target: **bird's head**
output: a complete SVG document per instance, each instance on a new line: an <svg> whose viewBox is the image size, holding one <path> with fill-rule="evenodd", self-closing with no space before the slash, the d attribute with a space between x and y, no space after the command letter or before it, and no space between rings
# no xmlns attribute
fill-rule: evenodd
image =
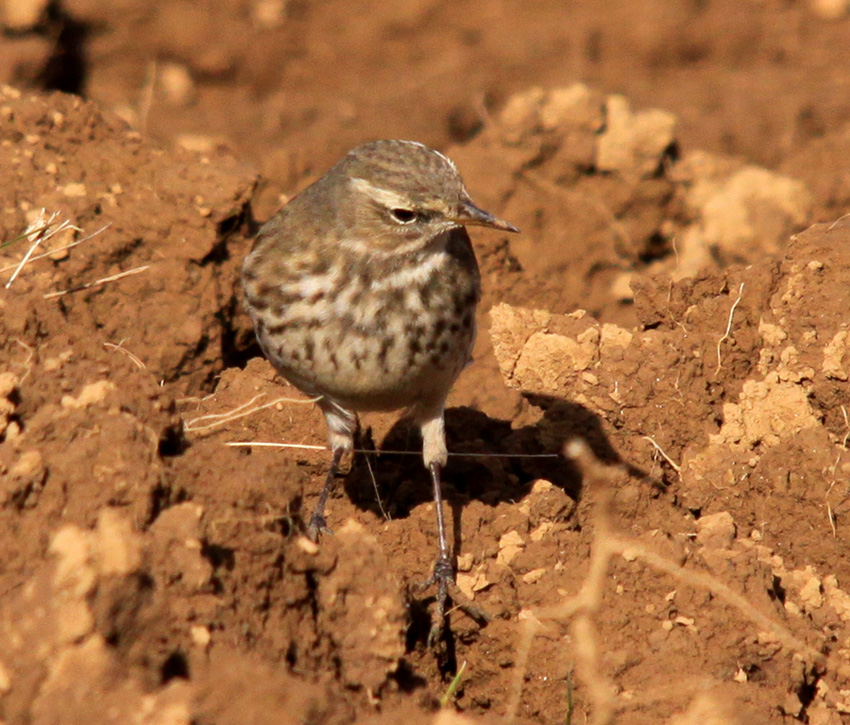
<svg viewBox="0 0 850 725"><path fill-rule="evenodd" d="M352 150L328 173L340 190L336 200L341 224L360 239L368 239L376 248L396 252L418 249L454 228L470 225L482 226L517 233L517 228L478 207L472 200L454 163L441 153L416 142L383 139Z"/></svg>

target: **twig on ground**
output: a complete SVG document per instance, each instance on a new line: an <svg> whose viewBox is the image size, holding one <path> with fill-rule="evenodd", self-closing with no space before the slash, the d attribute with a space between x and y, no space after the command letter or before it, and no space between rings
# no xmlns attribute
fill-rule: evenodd
<svg viewBox="0 0 850 725"><path fill-rule="evenodd" d="M229 447L265 447L287 449L294 449L323 451L329 451L328 446L324 445L289 443L282 443L253 441L237 441L224 443ZM362 453L375 452L358 449L352 452Z"/></svg>
<svg viewBox="0 0 850 725"><path fill-rule="evenodd" d="M744 283L742 282L739 289L739 293L737 298L730 309L728 321L726 330L723 336L717 341L717 366L715 372L715 377L721 369L721 345L730 335L734 312L737 306L741 300L744 287Z"/></svg>
<svg viewBox="0 0 850 725"><path fill-rule="evenodd" d="M681 475L681 466L673 461L672 459L651 436L643 436L643 439L649 441L655 448L658 452L679 475Z"/></svg>
<svg viewBox="0 0 850 725"><path fill-rule="evenodd" d="M138 116L138 124L139 130L142 135L146 134L149 117L155 96L155 90L158 73L158 68L157 61L153 60L148 65L144 82L141 89Z"/></svg>
<svg viewBox="0 0 850 725"><path fill-rule="evenodd" d="M15 338L15 342L27 351L27 358L20 364L26 370L20 378L19 377L18 386L22 385L31 372L33 367L30 363L36 351L32 347L22 340Z"/></svg>
<svg viewBox="0 0 850 725"><path fill-rule="evenodd" d="M326 451L330 449L326 446L322 445L276 442L254 441L232 441L224 444L231 447L265 447L287 449L319 450ZM560 454L509 454L470 452L448 452L449 456L473 458L537 459L550 459L559 458ZM353 453L373 453L395 455L422 456L421 452L415 451L381 450L377 451L369 449L353 449ZM306 402L315 402L311 400Z"/></svg>
<svg viewBox="0 0 850 725"><path fill-rule="evenodd" d="M848 213L843 215L834 221L830 226L827 231L832 231L840 222L848 217L850 217L850 213Z"/></svg>
<svg viewBox="0 0 850 725"><path fill-rule="evenodd" d="M834 514L831 505L828 499L826 503L827 507L827 511L828 519L832 532L833 538L837 538L837 531Z"/></svg>
<svg viewBox="0 0 850 725"><path fill-rule="evenodd" d="M149 270L150 265L144 265L117 274L75 287L43 295L43 299L54 299L72 293L97 287L105 284L114 281Z"/></svg>
<svg viewBox="0 0 850 725"><path fill-rule="evenodd" d="M104 341L103 346L108 349L112 349L121 353L128 357L139 369L146 369L145 363L133 353L123 347L124 340L116 344Z"/></svg>
<svg viewBox="0 0 850 725"><path fill-rule="evenodd" d="M59 252L67 250L79 245L93 238L101 233L111 226L111 222L94 232L71 243L52 249L48 251L32 257L27 262L31 263L49 257ZM18 263L17 263L0 268L0 274L18 266Z"/></svg>
<svg viewBox="0 0 850 725"><path fill-rule="evenodd" d="M615 696L615 683L601 672L599 650L595 622L599 611L610 562L614 556L621 556L628 561L637 561L693 587L707 590L716 598L731 606L762 630L769 633L784 647L823 667L828 668L846 678L850 678L850 667L835 656L818 651L794 635L787 627L760 611L743 596L712 575L677 564L645 546L641 541L613 533L611 512L615 477L626 474L621 466L607 466L598 461L584 441L571 441L564 452L578 464L583 474L586 488L595 499L593 507L594 530L589 568L578 594L566 598L558 604L527 613L520 631L514 683L507 710L507 721L512 723L518 711L531 642L545 620L570 621L578 667L575 672L585 684L592 711L590 722L594 725L611 725L617 712L629 704Z"/></svg>
<svg viewBox="0 0 850 725"><path fill-rule="evenodd" d="M202 403L215 398L215 393L211 393L207 395L202 397L196 396L191 396L180 398L176 398L175 401L177 404L182 405L189 403Z"/></svg>
<svg viewBox="0 0 850 725"><path fill-rule="evenodd" d="M186 422L185 427L186 432L194 432L211 429L281 403L287 403L310 404L315 403L317 399L293 399L282 397L261 405L252 407L257 400L266 394L260 393L247 402L231 410L221 413L204 415ZM200 425L201 421L206 423Z"/></svg>
<svg viewBox="0 0 850 725"><path fill-rule="evenodd" d="M46 211L43 207L36 218L31 222L28 225L22 233L8 241L4 242L0 245L0 250L19 241L24 240L31 236L38 234L42 234L49 229L51 224L60 213L54 211L48 219L45 219ZM10 269L18 264L17 263L9 267Z"/></svg>
<svg viewBox="0 0 850 725"><path fill-rule="evenodd" d="M42 209L37 219L32 222L23 233L22 238L32 238L32 244L15 268L13 273L5 285L5 289L9 289L24 267L32 260L34 252L39 245L64 230L68 229L82 231L78 227L71 225L70 221L66 220L54 226L53 222L60 213L55 211L48 219L44 218L46 211ZM55 249L47 254L55 253Z"/></svg>

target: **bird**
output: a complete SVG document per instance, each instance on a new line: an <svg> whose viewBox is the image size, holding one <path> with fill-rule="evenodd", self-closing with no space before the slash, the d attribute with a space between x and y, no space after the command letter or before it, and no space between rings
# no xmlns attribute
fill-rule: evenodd
<svg viewBox="0 0 850 725"><path fill-rule="evenodd" d="M246 306L263 353L282 377L318 403L327 424L331 461L306 533L314 540L329 531L324 513L343 455L352 450L358 412L402 410L421 430L423 463L430 473L436 510L438 553L431 577L420 588L438 585L429 642L435 642L443 626L447 598L458 598L446 534L441 477L447 458L444 413L448 392L471 359L476 332L476 309L481 297L480 271L466 226L482 226L506 232L519 232L516 227L474 204L454 163L445 155L416 141L387 139L369 142L350 151L320 178L287 202L259 231L241 269ZM471 612L486 620L486 614L469 605Z"/></svg>

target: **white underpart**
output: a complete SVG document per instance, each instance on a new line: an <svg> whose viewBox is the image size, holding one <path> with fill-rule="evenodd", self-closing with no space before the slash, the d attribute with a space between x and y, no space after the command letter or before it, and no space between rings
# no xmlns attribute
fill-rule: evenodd
<svg viewBox="0 0 850 725"><path fill-rule="evenodd" d="M378 316L384 304L384 300L378 297L367 295L364 301L356 311L355 320L361 324L367 324Z"/></svg>
<svg viewBox="0 0 850 725"><path fill-rule="evenodd" d="M308 275L290 284L280 286L283 294L296 294L300 299L287 306L280 322L303 317L327 321L337 317L353 314L355 324L367 325L378 316L385 302L385 298L379 294L365 294L358 305L353 304L354 299L363 289L356 281L338 288L342 272L335 270L322 275ZM369 292L378 293L393 289L405 290L404 303L407 308L417 312L424 311L418 289L429 283L434 276L440 273L448 261L448 254L444 252L435 252L424 257L419 263L404 267L371 282ZM335 298L331 299L334 292L338 292Z"/></svg>
<svg viewBox="0 0 850 725"><path fill-rule="evenodd" d="M335 312L331 304L326 300L323 299L316 302L311 302L307 300L298 301L288 306L284 317L282 321L302 318L309 319L316 319L322 322L326 322L332 319Z"/></svg>
<svg viewBox="0 0 850 725"><path fill-rule="evenodd" d="M291 284L281 285L281 291L286 295L296 294L300 300L288 305L278 322L282 322L303 317L328 321L336 311L325 297L329 296L337 287L339 283L340 275L336 270L322 275L308 275ZM313 300L317 295L319 299Z"/></svg>
<svg viewBox="0 0 850 725"><path fill-rule="evenodd" d="M356 307L353 303L355 296L362 290L362 286L353 280L348 284L343 286L337 295L333 303L333 308L337 316L342 316L349 313L353 313L357 311Z"/></svg>
<svg viewBox="0 0 850 725"><path fill-rule="evenodd" d="M339 274L336 272L332 272L322 275L311 275L303 277L296 283L292 285L286 285L283 289L285 293L289 293L294 292L303 298L310 298L317 295L327 295L334 291L339 283Z"/></svg>
<svg viewBox="0 0 850 725"><path fill-rule="evenodd" d="M419 312L423 312L425 308L422 303L421 295L417 289L409 289L405 291L405 308L412 311Z"/></svg>
<svg viewBox="0 0 850 725"><path fill-rule="evenodd" d="M445 439L445 429L442 407L420 421L423 443L423 457L426 468L434 464L441 467L445 466L447 459L447 451Z"/></svg>
<svg viewBox="0 0 850 725"><path fill-rule="evenodd" d="M376 250L372 250L372 244L356 238L345 238L339 241L340 246L361 255L365 256L369 254L376 254ZM383 256L390 256L395 252L391 252Z"/></svg>
<svg viewBox="0 0 850 725"><path fill-rule="evenodd" d="M415 238L405 243L396 245L386 249L374 248L374 242L367 242L354 238L345 238L339 241L339 245L364 257L370 257L374 259L386 259L407 254L423 247L423 240L419 238Z"/></svg>
<svg viewBox="0 0 850 725"><path fill-rule="evenodd" d="M436 273L443 268L448 260L448 254L444 252L434 252L426 257L418 264L406 266L372 282L371 287L372 291L379 292L387 289L400 288L407 288L427 282Z"/></svg>
<svg viewBox="0 0 850 725"><path fill-rule="evenodd" d="M354 415L331 401L324 399L318 402L324 413L329 431L329 442L332 450L342 449L349 452L353 446L353 435L356 425L356 419Z"/></svg>
<svg viewBox="0 0 850 725"><path fill-rule="evenodd" d="M349 335L346 340L346 347L350 354L364 359L368 357L369 350L373 345L372 341L358 335Z"/></svg>

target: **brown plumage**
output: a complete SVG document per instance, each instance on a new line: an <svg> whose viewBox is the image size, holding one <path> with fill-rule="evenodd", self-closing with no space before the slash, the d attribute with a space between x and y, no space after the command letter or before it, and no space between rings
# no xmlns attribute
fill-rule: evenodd
<svg viewBox="0 0 850 725"><path fill-rule="evenodd" d="M478 267L465 225L480 225L508 231L518 230L474 205L453 163L440 153L412 141L383 140L354 149L263 226L243 267L243 282L248 308L262 349L277 370L301 391L317 399L327 421L333 458L309 531L313 537L326 528L324 508L342 454L352 448L357 411L406 409L423 433L423 461L431 472L437 504L440 552L432 579L439 587L435 627L441 626L447 591L453 581L441 505L440 471L446 462L443 410L449 390L470 358L475 336L475 310L481 294Z"/></svg>

